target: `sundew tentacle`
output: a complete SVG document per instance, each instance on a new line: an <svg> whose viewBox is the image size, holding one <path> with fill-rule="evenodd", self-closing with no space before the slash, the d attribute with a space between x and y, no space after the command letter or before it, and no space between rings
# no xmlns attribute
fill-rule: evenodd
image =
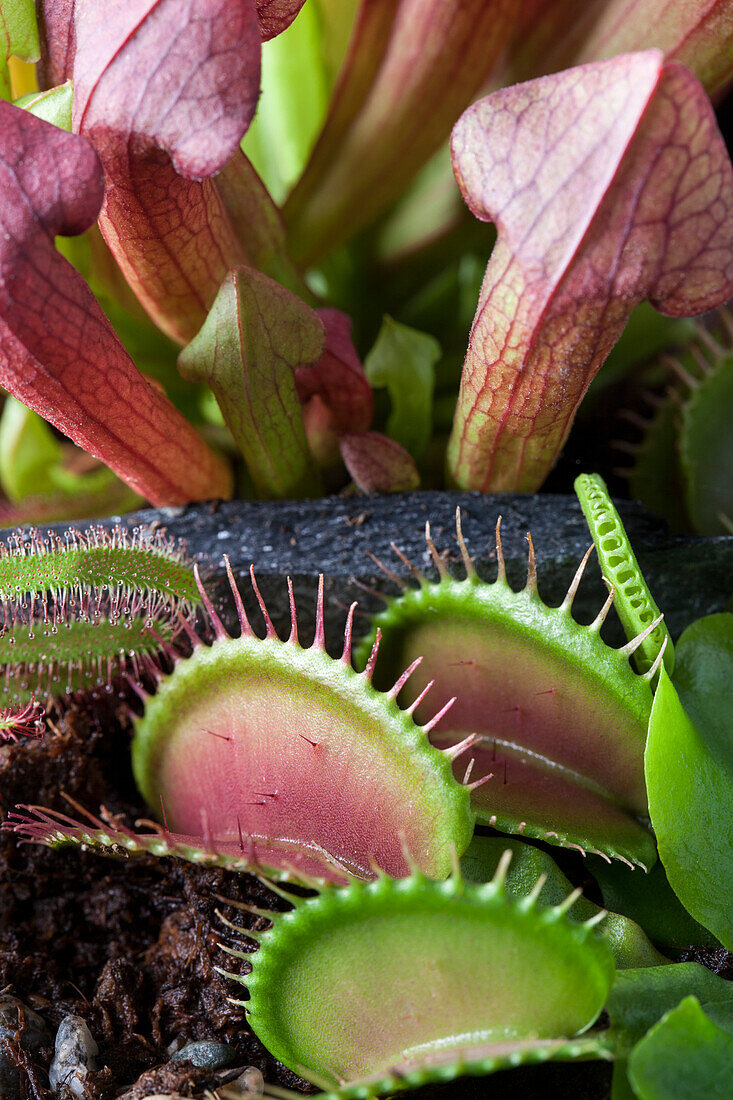
<svg viewBox="0 0 733 1100"><path fill-rule="evenodd" d="M645 581L619 515L600 476L583 474L576 479L574 487L589 527L603 573L613 587L615 607L630 642L649 628L661 615ZM664 645L664 666L671 675L674 664L674 649L664 621L658 621L634 652L634 662L640 672L649 672Z"/></svg>
<svg viewBox="0 0 733 1100"><path fill-rule="evenodd" d="M4 542L0 542L0 599L22 601L24 597L47 593L60 595L105 590L123 592L153 593L169 606L196 605L199 599L195 581L183 548L159 530L151 531L143 527L128 528L118 525L109 530L100 526L90 527L82 531L71 528L62 537L51 531L44 535L37 529L15 532Z"/></svg>
<svg viewBox="0 0 733 1100"><path fill-rule="evenodd" d="M629 666L630 646L618 651L604 644L599 631L612 603L608 599L592 624L584 627L572 618L572 602L582 574L583 562L559 608L550 608L539 598L531 540L527 584L519 593L508 587L499 530L497 525L497 577L491 584L478 577L474 564L461 580L446 569L436 583L424 577L393 599L374 618L371 630L354 655L357 667L362 668L378 631L383 638L374 675L378 687L393 682L395 671L421 656L423 663L399 696L403 705L413 705L427 681L435 681L430 694L433 708L456 696L456 702L430 733L433 743L445 749L476 733L476 739L454 762L455 775L463 776L472 760L471 781L478 784L471 797L479 822L498 829L647 866L655 861L655 843L644 823L647 811L642 757L652 696L648 681ZM418 720L424 718L421 702L414 710ZM459 530L462 557L469 555ZM428 532L428 548L438 557Z"/></svg>
<svg viewBox="0 0 733 1100"><path fill-rule="evenodd" d="M275 1058L326 1090L325 1095L354 1100L552 1058L610 1057L602 1035L580 1036L599 1015L615 972L611 952L588 924L573 924L565 914L575 895L548 909L537 905L537 891L510 898L503 886L508 861L502 860L492 881L482 885L464 882L458 873L439 883L418 873L398 882L384 875L370 883L352 883L345 889L326 889L315 898L295 899L292 912L274 914L272 928L254 935L243 927L240 934L256 939L259 949L246 955L252 969L246 976L230 975L248 988L247 1015L252 1028Z"/></svg>
<svg viewBox="0 0 733 1100"><path fill-rule="evenodd" d="M114 678L127 671L137 677L166 651L199 602L195 579L182 549L161 532L151 533L137 527L131 531L118 526L109 531L97 526L82 532L71 530L62 537L50 532L44 537L39 531L17 532L0 545L0 706L24 706L34 697L64 696L84 691L111 690Z"/></svg>

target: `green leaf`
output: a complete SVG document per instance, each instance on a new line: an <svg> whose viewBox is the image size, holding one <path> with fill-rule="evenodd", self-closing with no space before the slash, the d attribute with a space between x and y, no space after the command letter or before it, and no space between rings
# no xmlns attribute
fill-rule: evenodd
<svg viewBox="0 0 733 1100"><path fill-rule="evenodd" d="M320 42L320 51L323 61L329 91L333 88L345 59L349 45L360 0L313 0L306 6L307 10L314 8L318 15Z"/></svg>
<svg viewBox="0 0 733 1100"><path fill-rule="evenodd" d="M730 688L733 683L733 614L721 613L704 617L691 624L681 635L676 648L677 661L673 677L673 682L683 706L710 751L733 776L733 720L731 716Z"/></svg>
<svg viewBox="0 0 733 1100"><path fill-rule="evenodd" d="M320 17L313 4L306 4L290 27L283 33L262 45L262 90L255 117L242 142L242 149L264 181L276 202L280 203L301 174L324 119L328 102L329 81L321 47Z"/></svg>
<svg viewBox="0 0 733 1100"><path fill-rule="evenodd" d="M719 946L716 938L687 912L670 886L664 869L659 860L646 874L617 862L610 864L598 857L588 856L588 867L601 889L604 905L610 910L625 915L640 925L653 942L663 949L685 949L692 945Z"/></svg>
<svg viewBox="0 0 733 1100"><path fill-rule="evenodd" d="M63 84L43 91L30 93L21 97L15 101L15 106L21 107L36 116L68 132L72 129L73 86L70 80Z"/></svg>
<svg viewBox="0 0 733 1100"><path fill-rule="evenodd" d="M629 1059L629 1076L638 1100L730 1100L733 1077L733 1037L711 1022L694 996L686 998L657 1024L632 1052Z"/></svg>
<svg viewBox="0 0 733 1100"><path fill-rule="evenodd" d="M667 1012L678 1004L684 997L695 995L707 1014L719 1026L733 1034L733 984L713 973L698 963L689 962L652 968L627 969L618 972L606 1006L612 1027L621 1034L628 1045L636 1043Z"/></svg>
<svg viewBox="0 0 733 1100"><path fill-rule="evenodd" d="M628 1080L627 1053L663 1015L678 1005L682 998L693 995L700 1001L709 1017L727 1030L733 1028L733 984L724 980L697 963L683 963L652 968L628 969L618 973L606 1005L613 1031L618 1037L618 1056L614 1070L612 1100L634 1100L635 1095Z"/></svg>
<svg viewBox="0 0 733 1100"><path fill-rule="evenodd" d="M40 52L34 0L2 0L0 7L0 98L9 100L11 96L10 80L7 63L10 57L15 56L27 61L39 60Z"/></svg>
<svg viewBox="0 0 733 1100"><path fill-rule="evenodd" d="M733 775L715 756L686 713L666 672L662 669L652 709L645 755L645 770L651 820L656 833L659 852L671 885L689 912L714 933L727 948L733 948L733 914L730 903L733 896ZM731 738L730 719L724 736Z"/></svg>
<svg viewBox="0 0 733 1100"><path fill-rule="evenodd" d="M295 368L317 361L323 352L325 337L323 322L301 299L258 271L242 267L230 271L201 330L179 356L179 368L185 379L208 382L215 395L226 423L244 457L258 495L264 499L289 498L318 495L321 490L320 475L308 447L295 380Z"/></svg>
<svg viewBox="0 0 733 1100"><path fill-rule="evenodd" d="M538 903L544 906L558 905L572 892L573 886L548 853L541 849L515 839L475 836L461 860L462 873L471 881L489 881L496 872L503 854L506 850L512 851L512 859L506 874L506 890L509 895L520 897L529 893L541 877L545 878L544 884L538 895ZM653 946L640 927L632 920L617 913L609 912L596 928L612 948L617 968L663 966L668 962ZM602 910L586 897L580 896L567 912L571 920L581 922L597 917Z"/></svg>
<svg viewBox="0 0 733 1100"><path fill-rule="evenodd" d="M44 420L9 394L6 398L0 421L0 483L8 499L14 502L26 497L52 492L57 486L52 475L52 468L61 461L61 446Z"/></svg>
<svg viewBox="0 0 733 1100"><path fill-rule="evenodd" d="M432 400L435 377L435 366L441 355L441 348L435 338L400 323L385 315L377 340L365 359L364 366L368 379L374 388L388 388L392 409L386 427L386 433L409 451L416 460L421 458L430 439L432 426Z"/></svg>

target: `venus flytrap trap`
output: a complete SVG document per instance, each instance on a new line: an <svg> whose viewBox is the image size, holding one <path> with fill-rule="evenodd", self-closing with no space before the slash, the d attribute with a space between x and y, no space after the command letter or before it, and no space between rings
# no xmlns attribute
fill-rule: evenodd
<svg viewBox="0 0 733 1100"><path fill-rule="evenodd" d="M372 877L374 864L397 876L406 872L405 851L411 851L425 871L438 876L448 874L453 853L465 850L474 829L469 797L473 783L462 785L452 777L451 763L468 747L465 743L442 752L429 745L428 734L447 706L419 724L413 718L414 707L400 709L394 700L415 669L414 663L384 692L376 691L371 682L379 642L366 669L358 674L351 666L352 607L346 626L342 657L337 661L326 654L323 624L323 593L319 591L314 642L307 650L299 645L297 618L291 590L291 634L285 643L277 637L252 571L252 584L267 626L264 640L254 635L232 574L228 573L242 633L230 638L201 586L200 593L216 640L207 647L188 626L194 650L190 658L176 658L173 673L160 676L154 696L138 688L146 712L137 720L132 750L133 770L142 795L163 816L163 828L149 836L134 834L95 820L92 830L68 819L54 827L56 814L35 810L20 830L37 839L176 855L243 869L263 866L284 877L300 872L319 880Z"/></svg>
<svg viewBox="0 0 733 1100"><path fill-rule="evenodd" d="M631 416L631 422L642 435L633 442L624 441L624 448L632 455L628 478L631 491L656 514L665 518L675 530L691 529L706 535L729 533L733 502L728 473L731 466L729 420L733 390L733 319L727 309L720 309L708 329L699 324L693 337L683 347L667 350L651 368L662 366L668 381L666 393L646 392L651 409L645 417Z"/></svg>
<svg viewBox="0 0 733 1100"><path fill-rule="evenodd" d="M614 966L610 950L593 932L599 917L574 925L565 915L578 896L576 891L552 908L537 906L543 878L524 896L509 895L504 884L510 852L502 857L491 881L484 884L465 882L458 869L444 882L427 878L416 869L398 882L381 872L375 881L324 891L308 899L292 897L292 911L268 914L273 928L262 933L231 925L259 946L253 955L228 946L229 953L251 962L250 975L230 975L247 987L246 1012L255 1032L280 1061L326 1091L322 1095L350 1100L387 1095L410 1088L557 1058L612 1057L612 1046L601 1033L583 1035L599 1015L613 980Z"/></svg>
<svg viewBox="0 0 733 1100"><path fill-rule="evenodd" d="M434 697L442 704L455 693L457 700L431 732L433 742L442 748L458 745L470 735L474 739L454 764L457 771L473 763L472 778L485 780L471 795L480 824L649 867L656 859L653 838L640 821L647 813L643 774L644 739L652 702L648 675L635 675L627 660L658 625L657 618L621 649L610 648L600 637L601 626L615 599L612 592L593 623L585 627L572 618L572 605L588 556L583 560L560 607L548 608L539 596L532 538L525 589L515 592L507 583L499 524L496 543L497 575L491 583L479 577L467 549L457 516L457 538L463 563L463 577L453 577L439 556L428 531L426 538L439 578L433 582L412 566L416 587L402 582L402 594L387 601L386 609L374 617L372 630L356 652L357 665L364 664L377 631L383 636L375 671L377 685L391 680L397 667L422 657L420 667L403 690L402 699L420 710L419 695L427 680L434 681ZM650 665L651 677L659 664Z"/></svg>

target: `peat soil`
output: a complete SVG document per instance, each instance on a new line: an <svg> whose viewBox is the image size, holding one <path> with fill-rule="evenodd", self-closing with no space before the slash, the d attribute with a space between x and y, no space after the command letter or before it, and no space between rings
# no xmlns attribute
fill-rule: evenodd
<svg viewBox="0 0 733 1100"><path fill-rule="evenodd" d="M198 1096L236 1077L246 1065L259 1067L268 1082L307 1092L307 1085L270 1057L248 1027L243 1009L227 998L247 996L242 986L221 975L216 968L246 974L249 965L223 952L220 942L234 943L236 935L223 927L215 909L243 924L248 916L221 902L221 897L276 908L282 904L254 877L150 857L108 858L74 849L54 851L32 844L19 844L11 831L0 832L0 987L40 1014L49 1028L50 1044L29 1058L16 1035L0 1039L0 1057L19 1067L21 1100L46 1100L64 1093L50 1091L47 1074L57 1025L69 1013L85 1019L99 1048L96 1071L86 1078L84 1100L140 1100L157 1093ZM130 725L124 700L107 698L94 703L80 703L52 717L44 738L0 747L0 807L3 817L18 804L32 803L72 813L61 792L95 813L101 805L133 822L147 813L134 787L129 764ZM602 1063L547 1065L424 1090L414 1097L520 1100L571 1096L576 1100L604 1100L609 1096L610 1068ZM169 1059L172 1051L195 1039L229 1043L237 1052L233 1067L215 1073ZM247 952L250 945L240 938L235 946Z"/></svg>

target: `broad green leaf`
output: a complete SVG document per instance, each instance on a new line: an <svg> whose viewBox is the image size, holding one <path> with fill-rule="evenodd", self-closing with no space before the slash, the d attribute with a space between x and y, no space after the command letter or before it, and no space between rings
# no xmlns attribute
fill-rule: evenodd
<svg viewBox="0 0 733 1100"><path fill-rule="evenodd" d="M608 863L598 857L588 856L588 867L600 887L604 904L609 910L626 915L641 926L652 941L662 949L687 949L691 944L701 946L716 946L719 941L687 912L670 886L662 864L658 861L646 874L635 868L630 868L618 862Z"/></svg>
<svg viewBox="0 0 733 1100"><path fill-rule="evenodd" d="M674 686L686 711L710 751L733 776L733 708L730 694L733 683L733 614L721 613L704 617L691 624L681 635L676 648L677 661L673 677Z"/></svg>
<svg viewBox="0 0 733 1100"><path fill-rule="evenodd" d="M27 61L34 61L39 58L40 52L34 0L2 0L0 7L0 97L7 100L11 99L11 85L8 64L9 58L15 56Z"/></svg>
<svg viewBox="0 0 733 1100"><path fill-rule="evenodd" d="M509 849L512 853L512 859L506 874L506 890L509 895L520 897L529 894L541 877L546 879L538 895L539 904L547 907L561 904L572 892L573 886L548 853L541 849L515 839L475 836L461 860L462 873L468 880L485 882L490 880L496 872L503 853ZM667 964L668 960L655 949L637 923L617 913L609 912L598 925L598 932L609 942L618 968L658 967ZM601 908L582 895L568 910L570 920L582 922L598 916Z"/></svg>
<svg viewBox="0 0 733 1100"><path fill-rule="evenodd" d="M659 852L671 885L688 911L715 934L724 946L733 949L733 812L733 773L720 762L723 752L713 755L706 740L691 722L665 670L660 669L660 678L652 709L645 755L645 770L651 820L656 834ZM733 727L729 724L721 731L728 747Z"/></svg>
<svg viewBox="0 0 733 1100"><path fill-rule="evenodd" d="M52 492L56 487L51 471L61 460L61 446L44 419L8 394L0 418L0 485L10 501L16 502L27 496L33 496Z"/></svg>
<svg viewBox="0 0 733 1100"><path fill-rule="evenodd" d="M421 458L430 439L432 424L432 403L435 375L435 366L441 356L441 348L435 338L398 322L385 315L377 340L365 359L364 368L370 382L374 388L387 387L392 407L385 432L409 451L416 460Z"/></svg>
<svg viewBox="0 0 733 1100"><path fill-rule="evenodd" d="M15 106L21 107L38 117L70 133L72 126L73 87L70 80L63 84L43 91L29 93L16 100Z"/></svg>
<svg viewBox="0 0 733 1100"><path fill-rule="evenodd" d="M301 299L260 272L242 267L230 271L201 330L179 356L179 367L185 379L208 382L216 397L226 424L242 452L259 497L270 499L317 495L320 490L320 475L308 447L295 378L296 368L318 361L324 349L325 331L322 320Z"/></svg>
<svg viewBox="0 0 733 1100"><path fill-rule="evenodd" d="M733 1086L733 1037L711 1022L695 997L689 996L667 1014L634 1049L629 1057L628 1074L635 1092L640 1100L729 1100Z"/></svg>
<svg viewBox="0 0 733 1100"><path fill-rule="evenodd" d="M606 1006L612 1027L623 1036L628 1046L636 1043L667 1012L676 1006L685 997L692 995L696 997L709 1017L719 1026L733 1035L733 983L729 982L697 963L688 962L652 968L626 969L618 972Z"/></svg>
<svg viewBox="0 0 733 1100"><path fill-rule="evenodd" d="M693 995L699 1000L709 1017L726 1030L733 1030L733 984L724 980L697 963L683 963L652 968L627 969L618 973L606 1005L612 1029L618 1040L618 1052L613 1079L612 1100L634 1100L635 1096L628 1079L628 1055L631 1049L661 1017L675 1007L683 998ZM665 904L662 898L660 908Z"/></svg>
<svg viewBox="0 0 733 1100"><path fill-rule="evenodd" d="M262 50L262 90L254 120L242 142L242 149L259 173L276 202L281 202L302 172L324 119L328 102L328 77L321 49L321 33L319 12L312 4L306 4L298 17L285 32L265 43Z"/></svg>

